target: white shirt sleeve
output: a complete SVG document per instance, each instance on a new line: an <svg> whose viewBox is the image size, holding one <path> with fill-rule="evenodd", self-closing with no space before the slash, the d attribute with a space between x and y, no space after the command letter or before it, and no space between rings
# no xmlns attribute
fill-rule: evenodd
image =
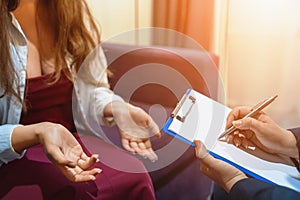
<svg viewBox="0 0 300 200"><path fill-rule="evenodd" d="M106 85L107 87L103 86L99 86L95 88L95 106L97 118L100 122L101 125L108 124L106 119L103 116L105 106L113 101L124 101L121 97L117 95L112 91L108 88L109 86L106 70L107 70L107 63L105 55L102 48L99 48L99 58L101 61L101 66L99 66L100 70L102 68L103 73L101 73L100 80L101 85Z"/></svg>
<svg viewBox="0 0 300 200"><path fill-rule="evenodd" d="M22 158L24 156L25 152L24 150L21 154L19 154L16 152L14 150L11 143L11 136L13 131L15 127L19 126L21 125L13 125L7 124L5 125L1 125L0 128L0 140L1 138L0 147L0 167L3 163L7 163L13 160Z"/></svg>
<svg viewBox="0 0 300 200"><path fill-rule="evenodd" d="M124 101L121 97L115 94L109 87L107 75L107 65L106 58L104 54L103 50L100 45L92 51L87 57L81 66L79 71L76 76L74 83L75 95L77 95L73 99L73 114L76 126L78 130L90 132L95 133L100 133L98 127L102 125L108 125L111 123L104 118L104 107L113 101Z"/></svg>

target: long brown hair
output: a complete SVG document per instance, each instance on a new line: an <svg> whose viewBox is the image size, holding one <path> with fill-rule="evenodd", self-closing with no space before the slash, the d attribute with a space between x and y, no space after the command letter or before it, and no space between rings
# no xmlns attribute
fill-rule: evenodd
<svg viewBox="0 0 300 200"><path fill-rule="evenodd" d="M47 6L47 10L51 13L51 17L55 30L54 62L55 66L54 81L59 79L61 71L64 71L69 77L68 70L65 70L69 63L72 70L77 72L86 57L100 42L100 32L97 25L94 20L85 0L40 0ZM18 91L14 91L13 86L16 80L16 74L12 62L9 49L9 42L12 42L10 34L7 27L10 26L10 17L9 12L14 10L18 6L19 0L0 0L0 47L1 51L0 58L0 86L4 89L1 95L0 92L0 98L7 94L12 94L21 99Z"/></svg>
<svg viewBox="0 0 300 200"><path fill-rule="evenodd" d="M3 90L0 94L0 98L7 94L8 93L12 94L18 97L20 101L20 96L18 92L13 89L13 85L16 74L13 65L12 60L10 55L9 46L10 35L9 30L9 22L10 18L9 15L9 11L11 11L17 7L18 1L5 0L1 0L0 3L0 47L1 51L0 56L0 67L1 71L0 76L0 86Z"/></svg>

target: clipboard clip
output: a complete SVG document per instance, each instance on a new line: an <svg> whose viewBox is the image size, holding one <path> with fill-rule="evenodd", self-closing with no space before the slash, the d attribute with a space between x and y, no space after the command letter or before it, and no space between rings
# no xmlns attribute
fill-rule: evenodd
<svg viewBox="0 0 300 200"><path fill-rule="evenodd" d="M182 122L184 122L186 118L192 109L192 108L196 101L196 98L190 95L188 97L188 94L185 94L176 106L174 110L171 114L172 119L173 118L177 118L176 119ZM178 115L179 110L181 109L187 98L191 101L191 103L188 108L184 115L182 116Z"/></svg>

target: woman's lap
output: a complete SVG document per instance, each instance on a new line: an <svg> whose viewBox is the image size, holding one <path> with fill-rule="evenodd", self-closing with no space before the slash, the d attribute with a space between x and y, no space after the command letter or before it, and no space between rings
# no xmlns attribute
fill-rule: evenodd
<svg viewBox="0 0 300 200"><path fill-rule="evenodd" d="M103 170L97 177L95 181L91 181L82 183L74 183L67 180L62 174L46 157L41 146L38 146L28 149L25 155L22 159L13 161L7 165L3 165L0 169L0 199L7 199L13 192L20 191L24 191L18 195L21 199L27 194L38 199L42 196L45 199L128 199L154 199L154 193L151 180L143 165L140 161L117 148L102 141L94 139L89 145L88 139L83 141L84 145L91 151L97 149L99 153L100 162L95 165ZM23 187L31 187L36 185L35 190L28 191L20 189ZM92 145L92 149L88 147ZM17 197L14 192L14 197Z"/></svg>

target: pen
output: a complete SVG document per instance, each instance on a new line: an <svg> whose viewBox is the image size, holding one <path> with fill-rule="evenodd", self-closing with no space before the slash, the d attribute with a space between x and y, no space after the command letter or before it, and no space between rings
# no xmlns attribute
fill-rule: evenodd
<svg viewBox="0 0 300 200"><path fill-rule="evenodd" d="M269 98L259 103L253 107L249 113L242 118L243 119L248 118L246 117L251 117L255 115L260 111L263 109L275 100L278 96L279 95L275 95L275 96ZM220 135L218 138L219 140L229 134L235 131L236 129L236 127L232 126L231 127L221 134Z"/></svg>

